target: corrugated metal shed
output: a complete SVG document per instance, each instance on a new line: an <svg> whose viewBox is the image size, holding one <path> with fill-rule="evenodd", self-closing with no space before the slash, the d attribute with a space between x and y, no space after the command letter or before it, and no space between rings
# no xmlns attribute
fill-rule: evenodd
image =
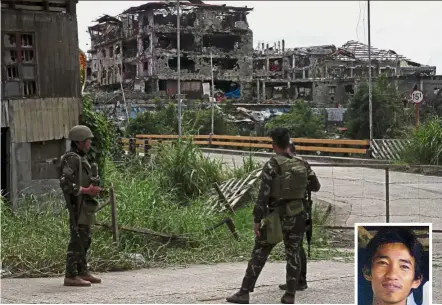
<svg viewBox="0 0 442 305"><path fill-rule="evenodd" d="M33 142L67 138L69 130L74 126L78 124L80 112L81 98L48 98L44 99L34 99L12 100L9 103L9 110L11 129L11 141L16 143L23 142Z"/></svg>

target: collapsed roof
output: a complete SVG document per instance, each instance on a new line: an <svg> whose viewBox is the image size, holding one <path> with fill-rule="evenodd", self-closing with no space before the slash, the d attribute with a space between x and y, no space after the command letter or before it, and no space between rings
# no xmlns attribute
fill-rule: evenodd
<svg viewBox="0 0 442 305"><path fill-rule="evenodd" d="M177 5L175 1L165 1L163 2L149 2L135 7L131 7L123 12L123 14L131 14L151 9L161 9L169 7L173 7ZM180 1L180 4L183 5L193 7L199 7L212 8L222 10L227 10L240 11L245 12L254 10L251 8L246 7L248 6L242 7L226 6L225 4L221 5L205 4L204 2L195 0L191 1Z"/></svg>

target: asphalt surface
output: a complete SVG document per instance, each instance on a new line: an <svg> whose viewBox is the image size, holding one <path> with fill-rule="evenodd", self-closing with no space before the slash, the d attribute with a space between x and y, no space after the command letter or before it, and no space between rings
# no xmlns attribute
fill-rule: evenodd
<svg viewBox="0 0 442 305"><path fill-rule="evenodd" d="M195 265L185 268L157 268L99 274L104 283L86 287L62 287L63 278L11 279L1 279L1 303L8 303L155 303L174 303L178 304L191 303L226 303L225 298L236 292L239 288L246 268L246 263L231 263L233 264ZM296 304L354 304L354 263L335 261L308 262L308 289L296 294ZM285 280L285 263L268 263L263 270L257 283L255 290L251 295L250 303L267 304L278 304L282 293L277 286ZM440 280L442 272L438 272L434 279L435 283L433 291L433 303L442 303L442 285Z"/></svg>
<svg viewBox="0 0 442 305"><path fill-rule="evenodd" d="M181 303L226 303L225 298L234 293L239 289L246 267L246 263L236 263L234 264L196 265L185 268L157 268L123 272L113 272L100 275L104 283L87 287L62 287L63 278L15 279L3 279L1 283L2 296L1 303ZM309 288L297 295L297 303L312 304L354 303L354 293L342 293L342 291L352 292L354 288L353 263L348 263L323 261L308 263ZM251 294L251 303L278 303L282 293L277 286L285 280L285 263L267 263L256 285L255 292Z"/></svg>

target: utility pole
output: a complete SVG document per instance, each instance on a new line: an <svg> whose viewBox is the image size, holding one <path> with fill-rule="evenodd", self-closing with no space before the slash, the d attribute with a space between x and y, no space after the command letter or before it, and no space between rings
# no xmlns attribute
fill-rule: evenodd
<svg viewBox="0 0 442 305"><path fill-rule="evenodd" d="M179 136L181 139L182 133L182 104L181 90L180 63L180 5L179 0L177 0L177 69L178 75L177 86L177 90L178 112L178 124Z"/></svg>
<svg viewBox="0 0 442 305"><path fill-rule="evenodd" d="M211 93L212 91L211 98L211 111L212 109L211 116L211 134L214 135L214 85L213 66L213 62L212 51L210 55L211 69L211 82L212 88Z"/></svg>
<svg viewBox="0 0 442 305"><path fill-rule="evenodd" d="M368 56L369 74L368 78L369 78L368 82L369 92L369 119L370 145L370 149L372 146L373 136L373 132L372 103L372 79L371 58L371 49L370 18L370 0L367 1L368 21Z"/></svg>

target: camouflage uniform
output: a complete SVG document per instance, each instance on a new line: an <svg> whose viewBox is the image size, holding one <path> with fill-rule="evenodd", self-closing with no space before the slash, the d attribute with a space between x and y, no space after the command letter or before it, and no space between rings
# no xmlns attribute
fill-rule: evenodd
<svg viewBox="0 0 442 305"><path fill-rule="evenodd" d="M286 293L281 300L284 303L293 303L295 293L301 270L301 262L300 251L305 231L305 223L306 217L302 201L302 197L298 200L291 201L295 202L294 215L289 216L284 214L280 215L287 262L286 271L286 277L287 289ZM231 297L226 301L237 303L248 303L249 299L248 293L254 291L255 284L262 270L271 251L275 245L269 244L266 240L266 224L261 229L260 237L256 237L251 259L249 261L240 291ZM276 176L281 174L281 170L275 158L273 156L264 166L261 178L261 184L257 202L254 209L254 223L260 223L266 215L270 213L282 204L272 196L272 189L273 181ZM320 186L315 174L311 169L308 163L300 158L296 157L299 162L303 162L307 170L307 176L310 182L309 184L313 191L319 190ZM293 154L278 154L283 157L293 159ZM282 205L287 204L284 201Z"/></svg>
<svg viewBox="0 0 442 305"><path fill-rule="evenodd" d="M306 276L307 276L307 257L305 249L303 246L304 234L303 234L300 248L300 252L301 270L297 288L296 290L304 290L308 288ZM307 209L307 192L304 199L304 208ZM279 287L282 290L286 290L287 286L286 284L280 284ZM308 219L308 217L307 213L304 213L306 223Z"/></svg>
<svg viewBox="0 0 442 305"><path fill-rule="evenodd" d="M87 264L87 253L91 245L91 226L95 221L95 211L98 205L94 198L86 194L81 194L81 187L86 188L91 184L98 185L100 180L99 176L92 176L92 167L88 162L84 152L80 151L73 146L66 154L61 157L60 172L60 186L64 195L69 214L70 239L67 250L65 277L65 285L80 286L88 286L92 283L101 283L100 279L96 278L89 274Z"/></svg>

